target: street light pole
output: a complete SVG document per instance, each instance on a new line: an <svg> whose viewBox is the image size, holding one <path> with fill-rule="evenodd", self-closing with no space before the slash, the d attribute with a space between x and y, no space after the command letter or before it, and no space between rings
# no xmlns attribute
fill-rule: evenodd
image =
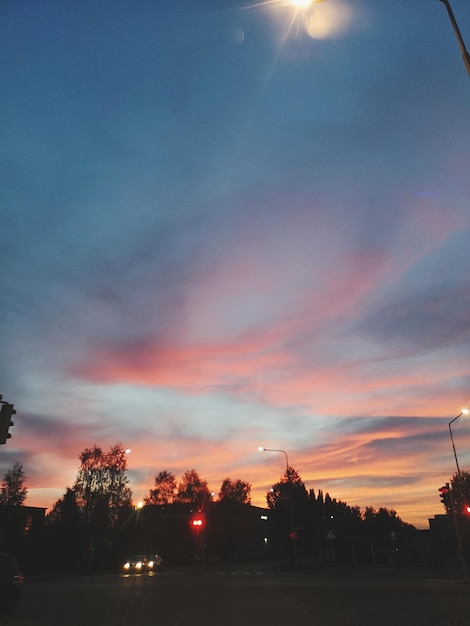
<svg viewBox="0 0 470 626"><path fill-rule="evenodd" d="M292 494L292 482L289 475L289 464L288 457L286 451L279 449L268 449L260 446L257 450L265 452L278 452L284 454L286 462L286 477L288 484L288 499L289 503L290 523L290 538L292 545L292 561L293 569L296 569L297 563L297 554L296 539L294 535L295 531L295 523L293 507Z"/></svg>
<svg viewBox="0 0 470 626"><path fill-rule="evenodd" d="M468 573L465 559L463 551L458 520L451 488L449 489L450 509L455 531L457 543L457 556L461 565L463 580L466 584L468 581ZM461 474L456 451L451 425L463 415L467 415L470 411L464 407L460 413L449 422L448 426L452 444L453 451L457 469L457 475L460 476Z"/></svg>
<svg viewBox="0 0 470 626"><path fill-rule="evenodd" d="M451 425L458 419L463 415L467 415L469 413L469 409L462 409L460 413L454 418L449 422L448 426L452 445L455 460L457 469L457 473L460 477L460 473L461 474L457 456Z"/></svg>
<svg viewBox="0 0 470 626"><path fill-rule="evenodd" d="M445 6L447 10L459 47L461 51L464 64L470 77L470 56L465 46L461 33L450 4L448 0L440 0Z"/></svg>

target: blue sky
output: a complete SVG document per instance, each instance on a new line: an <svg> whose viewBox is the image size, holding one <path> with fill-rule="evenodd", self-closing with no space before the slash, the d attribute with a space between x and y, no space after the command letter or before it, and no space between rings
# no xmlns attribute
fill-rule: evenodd
<svg viewBox="0 0 470 626"><path fill-rule="evenodd" d="M80 451L96 443L106 448L117 440L131 448L130 475L136 500L150 488L157 471L197 469L216 493L227 475L253 483L253 501L259 505L284 468L281 455L257 453L258 446L284 449L307 485L353 504L393 507L404 520L424 527L428 517L441 512L437 489L455 469L447 425L470 401L470 258L468 245L470 220L470 83L444 5L437 1L328 0L299 12L287 2L182 1L165 4L147 1L17 1L2 4L0 31L1 216L0 283L1 393L18 409L12 438L3 449L0 472L21 460L28 476L29 504L49 507L74 480ZM460 465L469 467L470 426L463 419L454 424ZM470 13L462 0L452 2L464 39L470 42Z"/></svg>

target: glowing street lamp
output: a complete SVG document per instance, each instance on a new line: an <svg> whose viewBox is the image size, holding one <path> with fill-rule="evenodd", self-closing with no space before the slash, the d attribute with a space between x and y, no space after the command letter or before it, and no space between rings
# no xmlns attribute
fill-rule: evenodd
<svg viewBox="0 0 470 626"><path fill-rule="evenodd" d="M283 450L279 449L268 449L260 446L258 449L259 451L266 452L279 452L284 454L285 455L286 463L286 467L287 473L289 469L289 465L287 453Z"/></svg>
<svg viewBox="0 0 470 626"><path fill-rule="evenodd" d="M452 423L456 421L458 419L463 415L465 415L469 414L469 409L465 408L463 408L459 414L449 422L448 426L451 439L454 456L456 464L457 470L458 475L460 475L460 469L459 465L455 446L451 427Z"/></svg>

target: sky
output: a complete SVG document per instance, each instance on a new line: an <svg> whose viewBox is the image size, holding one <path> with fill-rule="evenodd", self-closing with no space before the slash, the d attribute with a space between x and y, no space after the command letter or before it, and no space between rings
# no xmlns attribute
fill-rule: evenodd
<svg viewBox="0 0 470 626"><path fill-rule="evenodd" d="M403 520L427 529L429 518L444 512L437 491L456 470L447 424L470 402L470 82L444 4L436 0L329 0L301 9L281 0L257 3L240 0L80 0L5 0L0 6L0 301L0 393L16 408L12 438L0 449L0 474L21 461L29 490L26 505L49 507L74 483L81 451L96 444L106 449L117 442L130 449L128 473L135 501L148 494L157 472L196 469L216 494L226 476L251 482L253 504L265 506L266 493L286 469L281 452L258 452L258 446L284 451L308 489L321 490L352 505L394 508ZM451 426L461 469L470 469L470 419L462 417ZM470 44L470 11L465 0L451 1L463 38Z"/></svg>

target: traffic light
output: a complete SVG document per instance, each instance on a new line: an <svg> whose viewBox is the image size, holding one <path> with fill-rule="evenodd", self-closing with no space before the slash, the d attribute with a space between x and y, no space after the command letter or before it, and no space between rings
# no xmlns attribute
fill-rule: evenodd
<svg viewBox="0 0 470 626"><path fill-rule="evenodd" d="M464 510L463 509L464 514L469 515L470 515L470 506L469 504L465 504L463 508Z"/></svg>
<svg viewBox="0 0 470 626"><path fill-rule="evenodd" d="M205 524L205 520L204 516L200 513L197 513L191 520L191 526L196 532L200 531L204 528Z"/></svg>
<svg viewBox="0 0 470 626"><path fill-rule="evenodd" d="M15 409L14 410L14 405L3 401L1 401L2 406L0 412L0 444L6 444L7 439L11 437L9 430L10 426L13 426L14 424L11 420L12 416L17 413Z"/></svg>
<svg viewBox="0 0 470 626"><path fill-rule="evenodd" d="M449 483L446 483L445 485L439 488L440 498L441 501L447 510L449 510L450 506L450 498L449 494L450 488Z"/></svg>

